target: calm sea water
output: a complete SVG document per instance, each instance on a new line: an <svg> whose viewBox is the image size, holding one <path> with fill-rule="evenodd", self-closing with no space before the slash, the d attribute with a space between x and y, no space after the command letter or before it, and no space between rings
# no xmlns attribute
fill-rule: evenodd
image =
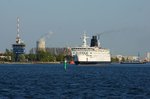
<svg viewBox="0 0 150 99"><path fill-rule="evenodd" d="M16 64L0 64L0 99L150 99L150 64L134 65L125 65L116 64L96 66L90 66L92 65L84 66L68 65L67 69L65 72L63 65L63 64L28 64L24 65Z"/></svg>

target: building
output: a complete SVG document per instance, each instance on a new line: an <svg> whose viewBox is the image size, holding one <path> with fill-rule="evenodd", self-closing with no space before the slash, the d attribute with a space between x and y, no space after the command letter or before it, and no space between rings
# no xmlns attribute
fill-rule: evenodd
<svg viewBox="0 0 150 99"><path fill-rule="evenodd" d="M150 62L150 52L147 53L146 61L149 62Z"/></svg>
<svg viewBox="0 0 150 99"><path fill-rule="evenodd" d="M125 56L121 55L117 55L112 58L117 58L119 62L124 61L130 62L141 61L139 57L140 56Z"/></svg>
<svg viewBox="0 0 150 99"><path fill-rule="evenodd" d="M16 40L16 44L12 44L13 52L15 55L15 60L16 62L19 61L19 55L21 54L25 54L25 44L23 42L22 43L20 38L18 33Z"/></svg>
<svg viewBox="0 0 150 99"><path fill-rule="evenodd" d="M9 55L4 54L6 53L1 53L0 51L0 61L5 60L11 61L11 56Z"/></svg>
<svg viewBox="0 0 150 99"><path fill-rule="evenodd" d="M22 40L21 42L21 39L19 35L19 16L17 19L17 32L16 43L14 44L12 44L13 52L15 56L15 60L16 62L19 61L19 55L26 53L25 52L25 44L24 44Z"/></svg>

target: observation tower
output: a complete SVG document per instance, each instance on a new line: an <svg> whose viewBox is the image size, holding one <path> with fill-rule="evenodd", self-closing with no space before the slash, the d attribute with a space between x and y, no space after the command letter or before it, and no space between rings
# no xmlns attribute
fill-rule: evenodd
<svg viewBox="0 0 150 99"><path fill-rule="evenodd" d="M20 20L18 16L17 19L17 32L16 43L14 44L12 44L13 52L15 56L15 62L21 61L19 59L19 55L24 54L25 54L25 45L21 39L19 33L20 32L19 27L19 22Z"/></svg>

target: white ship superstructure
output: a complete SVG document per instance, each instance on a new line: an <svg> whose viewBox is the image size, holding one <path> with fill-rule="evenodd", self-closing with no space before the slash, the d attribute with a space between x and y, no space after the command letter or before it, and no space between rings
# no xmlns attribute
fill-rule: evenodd
<svg viewBox="0 0 150 99"><path fill-rule="evenodd" d="M86 39L88 38L84 32L83 38L82 36L83 42L83 43L81 47L73 47L72 46L71 51L75 64L91 64L106 63L110 63L111 61L111 57L109 49L105 49L98 46L99 44L97 38L97 36L93 36L91 40L91 44L89 47L86 43Z"/></svg>

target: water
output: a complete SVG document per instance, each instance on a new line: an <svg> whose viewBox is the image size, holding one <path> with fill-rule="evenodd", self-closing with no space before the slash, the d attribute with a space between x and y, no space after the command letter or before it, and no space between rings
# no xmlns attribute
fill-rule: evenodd
<svg viewBox="0 0 150 99"><path fill-rule="evenodd" d="M138 65L134 64L132 65L118 64L114 64L103 66L105 65L99 66L84 66L68 65L67 69L65 72L63 65L57 64L28 64L24 65L6 64L0 64L0 99L150 99L150 64L144 64Z"/></svg>

